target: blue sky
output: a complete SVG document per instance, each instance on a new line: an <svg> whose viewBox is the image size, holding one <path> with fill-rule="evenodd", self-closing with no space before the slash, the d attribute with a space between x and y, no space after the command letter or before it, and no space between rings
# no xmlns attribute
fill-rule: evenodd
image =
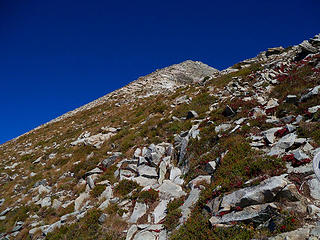
<svg viewBox="0 0 320 240"><path fill-rule="evenodd" d="M320 32L320 2L316 0L281 0L255 1L251 0L233 1L206 1L202 0L194 1L185 0L181 1L142 1L56 0L52 1L34 0L0 0L0 81L1 85L0 100L0 144L23 133L64 113L91 101L157 69L189 59L202 61L213 67L221 70L242 60L254 56L269 47L294 45Z"/></svg>

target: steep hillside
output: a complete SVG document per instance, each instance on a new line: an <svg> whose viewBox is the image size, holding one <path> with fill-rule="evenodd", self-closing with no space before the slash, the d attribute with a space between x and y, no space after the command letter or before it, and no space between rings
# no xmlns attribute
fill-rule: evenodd
<svg viewBox="0 0 320 240"><path fill-rule="evenodd" d="M298 45L286 48L271 48L254 58L243 61L223 71L219 71L200 62L188 61L159 70L135 81L124 87L60 117L0 146L0 239L121 239L132 240L205 239L319 239L320 228L317 224L320 217L320 183L315 176L312 166L312 159L320 150L320 34Z"/></svg>

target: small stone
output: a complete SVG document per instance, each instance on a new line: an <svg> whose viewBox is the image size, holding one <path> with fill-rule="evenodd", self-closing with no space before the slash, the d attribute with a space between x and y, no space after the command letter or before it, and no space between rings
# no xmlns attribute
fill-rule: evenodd
<svg viewBox="0 0 320 240"><path fill-rule="evenodd" d="M86 192L82 192L84 193L81 193L79 197L75 199L75 211L79 211L83 202L90 197L88 193Z"/></svg>
<svg viewBox="0 0 320 240"><path fill-rule="evenodd" d="M52 208L56 210L59 208L61 208L59 207L63 204L57 199L54 199L52 204Z"/></svg>
<svg viewBox="0 0 320 240"><path fill-rule="evenodd" d="M192 180L188 183L188 188L189 186L192 190L194 188L203 182L207 184L210 184L211 182L211 176L209 175L201 175Z"/></svg>
<svg viewBox="0 0 320 240"><path fill-rule="evenodd" d="M140 148L137 148L134 153L134 158L139 158L140 157L142 152Z"/></svg>
<svg viewBox="0 0 320 240"><path fill-rule="evenodd" d="M307 206L307 210L310 215L310 216L314 216L317 215L315 216L320 217L320 208L312 204L310 204Z"/></svg>
<svg viewBox="0 0 320 240"><path fill-rule="evenodd" d="M213 217L209 220L212 226L213 225L227 223L232 222L247 221L245 222L252 221L256 223L263 223L269 219L276 210L276 206L272 204L262 204L260 205L255 205L246 207L241 211L237 212L233 212L226 214L221 217L215 216Z"/></svg>
<svg viewBox="0 0 320 240"><path fill-rule="evenodd" d="M222 116L228 117L236 115L235 114L234 110L228 105L227 105L222 114L224 115Z"/></svg>
<svg viewBox="0 0 320 240"><path fill-rule="evenodd" d="M107 199L103 202L102 202L98 208L99 209L103 210L107 208L108 207L110 203L110 199Z"/></svg>
<svg viewBox="0 0 320 240"><path fill-rule="evenodd" d="M87 183L91 190L92 189L93 189L95 185L93 180L91 176L89 176L86 178L87 182Z"/></svg>
<svg viewBox="0 0 320 240"><path fill-rule="evenodd" d="M217 133L224 132L231 128L233 126L230 124L222 124L220 125L215 127L216 134Z"/></svg>
<svg viewBox="0 0 320 240"><path fill-rule="evenodd" d="M101 224L105 222L107 218L107 214L103 214L105 213L101 214L98 220L99 223Z"/></svg>
<svg viewBox="0 0 320 240"><path fill-rule="evenodd" d="M107 186L105 190L103 191L99 197L99 200L104 199L111 199L113 196L113 191L112 186Z"/></svg>
<svg viewBox="0 0 320 240"><path fill-rule="evenodd" d="M164 161L163 160L160 164L159 169L159 178L158 180L159 184L162 184L164 179L165 179L165 176L167 171L166 162Z"/></svg>
<svg viewBox="0 0 320 240"><path fill-rule="evenodd" d="M240 189L224 196L221 203L221 207L222 211L227 211L234 207L238 206L243 207L256 204L260 204L272 201L275 196L289 183L285 180L286 174L282 175L269 178L261 182L259 185Z"/></svg>
<svg viewBox="0 0 320 240"><path fill-rule="evenodd" d="M287 103L290 103L295 104L297 101L297 96L295 95L287 95L286 100Z"/></svg>
<svg viewBox="0 0 320 240"><path fill-rule="evenodd" d="M235 120L235 124L240 125L243 123L244 123L244 121L248 118L242 118L238 119L236 122Z"/></svg>
<svg viewBox="0 0 320 240"><path fill-rule="evenodd" d="M194 111L192 110L188 112L186 118L186 119L197 118L198 116L198 114Z"/></svg>
<svg viewBox="0 0 320 240"><path fill-rule="evenodd" d="M211 175L215 172L217 165L215 161L212 161L208 162L205 166L205 171L209 174Z"/></svg>
<svg viewBox="0 0 320 240"><path fill-rule="evenodd" d="M314 178L310 180L309 179L307 183L309 187L310 191L310 193L311 197L319 201L320 199L320 183L318 179Z"/></svg>
<svg viewBox="0 0 320 240"><path fill-rule="evenodd" d="M308 108L308 112L311 113L315 113L320 109L320 105L319 105L312 107Z"/></svg>
<svg viewBox="0 0 320 240"><path fill-rule="evenodd" d="M304 160L305 159L309 159L309 156L305 154L305 153L300 150L295 150L294 152L293 150L294 158L300 161Z"/></svg>
<svg viewBox="0 0 320 240"><path fill-rule="evenodd" d="M267 103L267 104L265 109L269 110L267 109L272 109L280 105L278 104L277 100L278 99L270 99Z"/></svg>
<svg viewBox="0 0 320 240"><path fill-rule="evenodd" d="M169 179L172 181L175 181L173 180L177 177L179 177L183 174L182 173L180 169L176 167L172 167L170 171L170 175Z"/></svg>
<svg viewBox="0 0 320 240"><path fill-rule="evenodd" d="M49 197L45 197L44 199L40 200L35 204L38 204L42 206L40 207L47 207L51 206L51 198Z"/></svg>

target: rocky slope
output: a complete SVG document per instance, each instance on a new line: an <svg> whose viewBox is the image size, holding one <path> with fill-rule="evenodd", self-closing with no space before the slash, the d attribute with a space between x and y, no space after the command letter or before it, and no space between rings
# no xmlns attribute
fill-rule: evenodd
<svg viewBox="0 0 320 240"><path fill-rule="evenodd" d="M157 71L139 79L122 88L81 107L0 146L0 239L124 239L128 240L167 239L319 239L320 227L317 223L320 216L320 185L312 166L312 160L320 151L320 34L311 39L289 48L271 48L254 58L243 61L223 71L219 71L200 62L187 61Z"/></svg>

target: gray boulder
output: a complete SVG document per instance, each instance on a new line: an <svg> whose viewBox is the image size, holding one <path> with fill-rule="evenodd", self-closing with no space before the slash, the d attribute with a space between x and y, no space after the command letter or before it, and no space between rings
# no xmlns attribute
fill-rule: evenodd
<svg viewBox="0 0 320 240"><path fill-rule="evenodd" d="M148 178L153 178L157 179L158 177L157 171L156 168L145 165L140 165L137 169L140 176Z"/></svg>
<svg viewBox="0 0 320 240"><path fill-rule="evenodd" d="M288 175L284 174L284 175L272 177L261 182L259 185L251 187L244 188L233 192L229 194L224 196L221 203L221 211L228 211L232 208L237 206L242 207L270 202L272 202L276 196L289 182L284 178Z"/></svg>
<svg viewBox="0 0 320 240"><path fill-rule="evenodd" d="M101 162L101 166L104 168L107 168L111 166L121 154L122 153L117 152L115 153L111 156L106 159L105 159Z"/></svg>
<svg viewBox="0 0 320 240"><path fill-rule="evenodd" d="M215 216L211 217L209 221L213 226L217 224L221 224L233 222L243 222L247 223L252 222L257 225L265 222L276 212L277 208L273 203L269 204L254 205L246 207L241 211L228 213L220 217L219 216Z"/></svg>

